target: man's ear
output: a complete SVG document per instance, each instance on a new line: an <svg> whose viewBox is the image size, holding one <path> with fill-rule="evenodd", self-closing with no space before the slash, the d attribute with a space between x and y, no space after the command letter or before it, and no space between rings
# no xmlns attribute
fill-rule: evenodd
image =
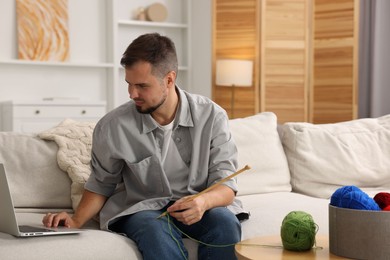
<svg viewBox="0 0 390 260"><path fill-rule="evenodd" d="M176 72L175 71L171 71L166 75L167 85L169 87L175 87L176 76Z"/></svg>

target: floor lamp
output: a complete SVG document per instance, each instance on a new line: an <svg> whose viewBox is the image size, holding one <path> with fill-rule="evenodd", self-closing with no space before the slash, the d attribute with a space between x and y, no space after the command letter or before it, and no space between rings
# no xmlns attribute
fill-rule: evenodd
<svg viewBox="0 0 390 260"><path fill-rule="evenodd" d="M236 87L248 87L252 86L253 65L253 61L248 60L228 59L220 59L222 60L217 60L216 65L216 85L221 86L228 86L232 88L231 103L231 117L234 118L235 90Z"/></svg>

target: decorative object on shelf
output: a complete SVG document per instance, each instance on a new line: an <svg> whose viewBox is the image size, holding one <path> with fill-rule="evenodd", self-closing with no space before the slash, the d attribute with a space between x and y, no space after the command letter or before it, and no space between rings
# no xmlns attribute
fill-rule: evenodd
<svg viewBox="0 0 390 260"><path fill-rule="evenodd" d="M231 104L231 117L234 118L235 90L236 87L248 87L252 86L253 65L253 61L248 60L228 59L217 60L216 67L216 85L221 86L225 86L232 87Z"/></svg>
<svg viewBox="0 0 390 260"><path fill-rule="evenodd" d="M168 13L166 6L160 3L155 3L153 4L152 4L146 8L146 16L147 20L155 22L162 22L166 20Z"/></svg>
<svg viewBox="0 0 390 260"><path fill-rule="evenodd" d="M136 16L136 19L141 21L145 21L146 19L146 15L145 8L143 7L139 7L141 8L138 8Z"/></svg>
<svg viewBox="0 0 390 260"><path fill-rule="evenodd" d="M18 37L18 58L26 60L53 61L65 61L69 59L69 47L68 24L68 12L67 8L68 4L68 0L16 0L17 23Z"/></svg>

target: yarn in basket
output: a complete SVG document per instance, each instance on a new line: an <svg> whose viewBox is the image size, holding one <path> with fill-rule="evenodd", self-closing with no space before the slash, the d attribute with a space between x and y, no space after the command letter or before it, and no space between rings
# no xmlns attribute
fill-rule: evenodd
<svg viewBox="0 0 390 260"><path fill-rule="evenodd" d="M378 211L382 209L378 205L373 198L369 197L369 195L357 187L355 186L343 186L335 191L331 197L331 200L330 204L337 207L353 209L362 210L369 210Z"/></svg>

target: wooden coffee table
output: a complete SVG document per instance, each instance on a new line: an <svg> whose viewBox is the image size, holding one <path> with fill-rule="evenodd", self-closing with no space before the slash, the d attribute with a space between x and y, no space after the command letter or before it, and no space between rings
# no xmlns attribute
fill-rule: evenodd
<svg viewBox="0 0 390 260"><path fill-rule="evenodd" d="M235 251L237 256L239 260L248 260L265 259L269 260L276 259L295 259L299 260L310 259L347 259L345 258L334 255L329 252L329 243L328 236L320 236L316 235L316 246L320 248L314 248L308 251L299 252L291 251L283 249L281 240L280 236L270 236L258 237L241 241L242 242L235 245Z"/></svg>

